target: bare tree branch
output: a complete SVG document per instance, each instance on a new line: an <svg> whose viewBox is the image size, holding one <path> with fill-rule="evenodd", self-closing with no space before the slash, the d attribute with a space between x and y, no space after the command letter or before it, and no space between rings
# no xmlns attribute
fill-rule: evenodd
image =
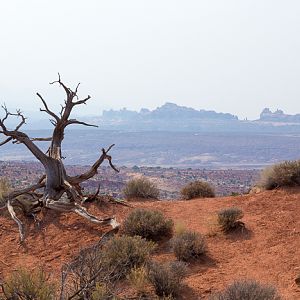
<svg viewBox="0 0 300 300"><path fill-rule="evenodd" d="M74 124L87 126L92 127L98 127L98 125L89 124L81 121L79 121L75 119L70 119L69 121L68 119L67 125L69 125Z"/></svg>
<svg viewBox="0 0 300 300"><path fill-rule="evenodd" d="M60 73L58 73L58 75L59 79L56 81L50 82L51 85L57 83L59 83L64 89L68 97L70 97L68 96L72 94L72 93L71 89L65 86L65 85L61 80Z"/></svg>
<svg viewBox="0 0 300 300"><path fill-rule="evenodd" d="M34 141L52 141L52 137L49 137L45 138L32 138L29 140Z"/></svg>
<svg viewBox="0 0 300 300"><path fill-rule="evenodd" d="M22 114L20 110L17 110L16 113L10 113L7 108L5 104L1 106L5 112L5 115L3 119L1 120L0 121L0 127L1 127L3 131L0 133L4 133L4 135L6 131L8 131L4 123L8 118L10 116L14 116L20 118L21 118L21 120L19 124L18 124L14 130L14 131L18 131L21 127L22 125L26 123L26 119L23 114Z"/></svg>
<svg viewBox="0 0 300 300"><path fill-rule="evenodd" d="M11 204L10 200L8 200L7 205L8 210L13 220L17 223L19 230L20 237L20 241L23 242L25 238L24 229L24 227L22 223L18 217L17 217L12 205Z"/></svg>
<svg viewBox="0 0 300 300"><path fill-rule="evenodd" d="M43 98L39 93L36 93L37 95L41 100L45 108L45 109L40 108L40 111L45 112L51 116L57 121L55 122L59 122L60 118L53 112L49 109L46 102Z"/></svg>
<svg viewBox="0 0 300 300"><path fill-rule="evenodd" d="M75 102L73 102L74 107L75 105L86 104L87 101L91 98L89 94L85 99L79 100Z"/></svg>
<svg viewBox="0 0 300 300"><path fill-rule="evenodd" d="M17 141L17 142L25 144L26 147L31 151L34 156L44 164L46 163L47 157L30 139L26 134L20 131L19 130L24 123L25 125L26 119L19 109L18 111L17 109L16 113L10 113L7 109L5 105L2 106L5 112L5 116L0 121L0 126L2 129L1 133L8 137L5 141L3 141L0 145L5 145L8 141L13 140ZM15 130L9 131L6 126L5 123L9 116L14 116L21 119L20 123L16 126Z"/></svg>
<svg viewBox="0 0 300 300"><path fill-rule="evenodd" d="M0 147L1 146L7 143L13 139L14 138L10 137L8 138L2 142L0 143Z"/></svg>
<svg viewBox="0 0 300 300"><path fill-rule="evenodd" d="M111 149L114 145L113 143L107 150L103 149L102 150L102 154L99 158L88 171L80 175L78 175L73 177L69 177L68 180L73 184L78 184L82 182L87 180L97 174L97 171L99 167L103 162L106 158L108 160L111 167L117 172L119 172L119 170L113 165L111 156L107 154Z"/></svg>
<svg viewBox="0 0 300 300"><path fill-rule="evenodd" d="M29 192L33 192L38 189L45 187L45 183L44 178L45 180L45 175L44 175L37 184L34 184L26 188L20 190L16 190L9 193L5 198L12 199L21 195Z"/></svg>

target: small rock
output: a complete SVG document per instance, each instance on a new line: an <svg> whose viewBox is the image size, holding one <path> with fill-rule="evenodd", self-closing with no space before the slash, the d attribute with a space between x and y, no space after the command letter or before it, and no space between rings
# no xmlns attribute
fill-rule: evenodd
<svg viewBox="0 0 300 300"><path fill-rule="evenodd" d="M299 287L300 285L300 274L296 277L295 282Z"/></svg>
<svg viewBox="0 0 300 300"><path fill-rule="evenodd" d="M254 188L253 186L249 192L249 194L257 194L262 192L265 190L263 188L258 186L254 186Z"/></svg>

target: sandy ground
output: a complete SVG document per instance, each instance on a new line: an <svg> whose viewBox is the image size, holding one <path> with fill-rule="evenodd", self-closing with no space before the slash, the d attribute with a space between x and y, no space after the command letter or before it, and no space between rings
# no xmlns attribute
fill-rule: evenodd
<svg viewBox="0 0 300 300"><path fill-rule="evenodd" d="M208 247L208 253L206 257L190 264L188 276L185 280L185 285L181 292L182 299L205 299L212 293L222 289L234 280L243 278L256 279L264 283L270 283L277 287L284 299L293 300L300 299L300 287L293 282L300 271L300 189L294 189L263 192L258 194L210 199L198 199L187 201L174 201L170 202L158 201L133 202L132 207L142 207L161 210L166 216L172 218L175 223L205 235ZM62 264L70 260L80 249L97 241L108 228L92 224L73 214L60 214L48 210L40 214L41 223L39 228L35 228L31 221L26 221L27 226L26 230L27 236L25 244L21 246L18 242L18 233L16 223L4 216L0 216L0 279L21 266L30 269L42 266L54 276L58 278ZM216 212L220 209L233 206L241 208L245 214L243 220L247 229L226 236L217 230L215 223ZM131 209L120 205L103 204L102 206L91 205L88 210L100 216L116 215L119 221L123 220ZM158 249L154 256L158 260L175 260L168 243L164 242Z"/></svg>

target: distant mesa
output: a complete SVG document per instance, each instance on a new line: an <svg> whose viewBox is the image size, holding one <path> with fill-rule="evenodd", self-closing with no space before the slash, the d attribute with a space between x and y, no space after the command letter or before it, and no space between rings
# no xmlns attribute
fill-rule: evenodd
<svg viewBox="0 0 300 300"><path fill-rule="evenodd" d="M168 102L152 111L143 107L139 112L128 110L124 108L120 110L104 110L102 116L103 120L128 120L132 119L136 121L140 119L145 121L156 120L160 119L163 120L186 119L197 119L230 120L238 120L238 117L229 113L218 113L214 111L200 110L196 110L196 109L178 105L174 103Z"/></svg>
<svg viewBox="0 0 300 300"><path fill-rule="evenodd" d="M285 114L282 110L278 109L274 112L273 112L268 108L266 108L261 112L259 121L274 122L293 123L300 123L300 114L291 115L287 114Z"/></svg>

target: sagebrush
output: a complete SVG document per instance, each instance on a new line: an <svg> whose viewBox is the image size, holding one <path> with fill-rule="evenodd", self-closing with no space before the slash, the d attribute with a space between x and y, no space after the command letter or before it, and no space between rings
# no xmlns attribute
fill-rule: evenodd
<svg viewBox="0 0 300 300"><path fill-rule="evenodd" d="M273 286L268 285L264 285L254 280L241 280L235 282L222 292L211 297L211 300L280 300L281 298L276 290Z"/></svg>
<svg viewBox="0 0 300 300"><path fill-rule="evenodd" d="M173 297L177 295L179 291L182 284L183 279L186 274L186 265L181 262L174 262L170 263L162 264L156 262L152 262L149 266L149 279L154 288L157 295L163 297L169 297L169 296Z"/></svg>
<svg viewBox="0 0 300 300"><path fill-rule="evenodd" d="M294 161L286 161L266 168L262 171L258 185L268 190L271 190L279 187L283 187L300 186L300 160L296 160Z"/></svg>
<svg viewBox="0 0 300 300"><path fill-rule="evenodd" d="M187 261L197 258L202 255L206 253L206 244L204 238L200 233L189 231L185 231L183 232L175 235L175 236L172 240L171 244L175 255L178 260Z"/></svg>
<svg viewBox="0 0 300 300"><path fill-rule="evenodd" d="M149 260L151 252L155 249L155 243L148 241L144 239L139 236L117 236L111 240L104 246L103 250L105 262L110 268L114 270L114 274L117 274L119 278L126 276L130 271L133 267L139 267L145 264Z"/></svg>
<svg viewBox="0 0 300 300"><path fill-rule="evenodd" d="M112 300L116 299L109 289L105 284L97 282L95 287L91 294L90 299L93 300Z"/></svg>
<svg viewBox="0 0 300 300"><path fill-rule="evenodd" d="M143 295L145 294L147 289L147 285L149 284L148 271L146 267L144 266L140 266L142 267L136 267L132 268L130 272L127 276L127 278L130 284L134 287L137 292L138 295Z"/></svg>
<svg viewBox="0 0 300 300"><path fill-rule="evenodd" d="M147 264L150 258L150 253L155 249L155 244L137 236L132 237L128 236L114 236L104 244L96 244L80 251L78 256L74 260L64 267L62 276L65 276L64 283L64 295L66 300L76 294L83 299L95 299L100 295L107 295L108 299L112 299L114 295L114 287L117 281L124 279L130 273L133 268L138 268Z"/></svg>
<svg viewBox="0 0 300 300"><path fill-rule="evenodd" d="M153 199L158 199L159 195L159 190L155 184L145 177L140 177L142 178L135 178L130 180L126 185L123 190L124 196L128 199L141 198L148 199L152 198Z"/></svg>
<svg viewBox="0 0 300 300"><path fill-rule="evenodd" d="M183 187L181 191L181 195L183 199L188 200L196 198L208 198L215 197L215 193L214 189L209 183L202 181L195 181L188 184L184 187Z"/></svg>
<svg viewBox="0 0 300 300"><path fill-rule="evenodd" d="M227 208L219 211L218 214L218 223L220 227L223 232L229 232L234 229L241 225L245 224L239 221L239 220L243 218L244 215L242 210L239 208L233 207L231 208Z"/></svg>
<svg viewBox="0 0 300 300"><path fill-rule="evenodd" d="M11 300L48 300L55 299L55 286L51 283L49 281L48 277L45 272L41 269L31 271L23 269L19 269L11 274L10 277L5 280L2 286L2 288L4 299Z"/></svg>
<svg viewBox="0 0 300 300"><path fill-rule="evenodd" d="M156 210L136 209L129 214L123 223L123 230L125 234L132 236L137 235L143 237L147 239L158 240L163 237L171 235L173 227L173 222L171 219L167 219L161 212Z"/></svg>

